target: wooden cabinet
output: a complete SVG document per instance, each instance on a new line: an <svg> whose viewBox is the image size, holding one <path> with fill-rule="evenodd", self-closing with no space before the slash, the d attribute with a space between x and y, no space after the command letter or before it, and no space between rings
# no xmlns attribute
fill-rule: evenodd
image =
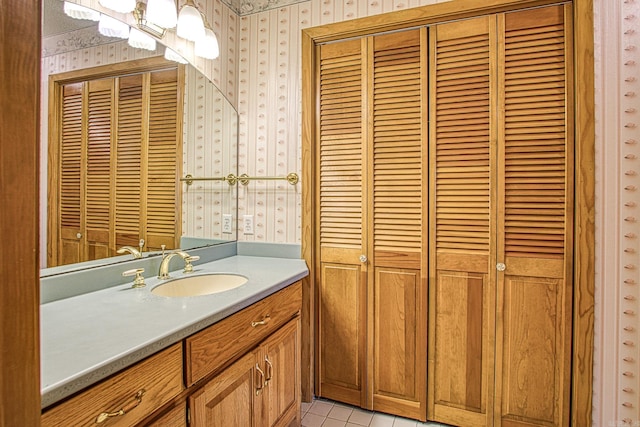
<svg viewBox="0 0 640 427"><path fill-rule="evenodd" d="M189 398L192 426L223 427L266 427L295 425L300 423L300 401L299 378L300 374L299 319L294 319L268 338L255 349L241 358L217 376L208 382Z"/></svg>
<svg viewBox="0 0 640 427"><path fill-rule="evenodd" d="M316 288L318 333L316 394L366 408L426 420L426 366L427 298L426 261L427 233L423 223L427 207L426 127L422 122L428 108L421 102L427 94L426 28L320 45L317 74L319 79L318 142L315 164L320 176L314 192L318 202L317 260L319 275Z"/></svg>
<svg viewBox="0 0 640 427"><path fill-rule="evenodd" d="M301 283L297 282L269 296L98 384L68 400L45 411L42 416L42 426L85 425L178 427L187 425L187 407L190 407L190 426L214 426L263 427L300 425L300 335ZM184 376L186 388L182 385Z"/></svg>
<svg viewBox="0 0 640 427"><path fill-rule="evenodd" d="M132 426L143 420L152 413L178 396L183 391L182 378L182 344L179 343L90 388L76 396L46 411L42 416L41 426L84 425Z"/></svg>

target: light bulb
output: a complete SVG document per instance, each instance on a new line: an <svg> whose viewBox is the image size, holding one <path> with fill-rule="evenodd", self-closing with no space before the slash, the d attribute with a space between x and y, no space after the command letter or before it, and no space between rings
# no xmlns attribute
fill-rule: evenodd
<svg viewBox="0 0 640 427"><path fill-rule="evenodd" d="M150 36L135 28L131 28L128 40L128 44L133 47L148 50L153 52L156 48L156 40Z"/></svg>
<svg viewBox="0 0 640 427"><path fill-rule="evenodd" d="M131 12L135 9L136 5L136 0L99 0L99 4L104 7L111 10L121 13L127 13Z"/></svg>
<svg viewBox="0 0 640 427"><path fill-rule="evenodd" d="M168 60L174 61L183 64L187 64L188 62L180 55L173 50L167 47L166 46L165 51L164 58Z"/></svg>
<svg viewBox="0 0 640 427"><path fill-rule="evenodd" d="M205 32L204 23L199 11L193 6L186 3L180 10L178 17L177 28L176 32L178 36L194 42L199 39L204 37Z"/></svg>
<svg viewBox="0 0 640 427"><path fill-rule="evenodd" d="M99 21L98 28L100 34L110 37L116 37L126 39L129 37L129 28L130 28L127 24L109 16L104 14L102 14Z"/></svg>
<svg viewBox="0 0 640 427"><path fill-rule="evenodd" d="M164 28L174 28L177 23L177 14L176 5L174 0L147 0L146 11L145 16L146 20Z"/></svg>
<svg viewBox="0 0 640 427"><path fill-rule="evenodd" d="M100 21L100 12L90 8L77 4L65 1L63 5L63 9L65 14L70 17L76 19L81 19L95 21Z"/></svg>
<svg viewBox="0 0 640 427"><path fill-rule="evenodd" d="M210 59L216 59L219 55L219 47L216 35L210 28L205 28L205 36L195 41L195 55L203 58Z"/></svg>

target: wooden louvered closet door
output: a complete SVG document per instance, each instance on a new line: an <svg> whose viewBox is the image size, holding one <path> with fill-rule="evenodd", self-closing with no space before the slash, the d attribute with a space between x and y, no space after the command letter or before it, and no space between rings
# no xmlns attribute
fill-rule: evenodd
<svg viewBox="0 0 640 427"><path fill-rule="evenodd" d="M570 360L571 338L573 170L571 50L570 6L564 4L439 25L432 29L432 62L435 70L431 97L433 105L431 139L432 148L431 169L431 228L436 231L431 241L430 290L429 417L437 421L463 426L563 426L569 424Z"/></svg>
<svg viewBox="0 0 640 427"><path fill-rule="evenodd" d="M493 398L493 382L495 290L495 203L496 131L491 118L496 104L495 68L490 64L495 58L495 16L478 18L431 27L431 98L430 221L432 233L430 244L429 395L429 418L464 427L491 425Z"/></svg>
<svg viewBox="0 0 640 427"><path fill-rule="evenodd" d="M318 351L319 395L367 408L424 420L426 416L426 256L426 234L421 223L426 207L426 167L424 109L422 101L426 95L426 30L414 30L323 45L320 50L320 110L318 159L319 181L318 196L319 200L320 272L318 291L319 346Z"/></svg>
<svg viewBox="0 0 640 427"><path fill-rule="evenodd" d="M499 27L504 29L500 42L500 93L504 93L504 116L500 116L500 143L498 183L498 262L503 262L507 269L498 275L498 298L496 372L496 426L520 427L533 425L546 426L569 426L571 364L573 247L573 151L572 90L571 5L562 5L499 15Z"/></svg>
<svg viewBox="0 0 640 427"><path fill-rule="evenodd" d="M145 239L145 250L157 250L164 244L169 249L177 247L180 235L178 171L181 155L182 111L179 69L168 69L81 82L59 84L59 120L51 142L53 158L59 158L49 172L49 184L57 187L49 201L50 226L55 229L50 247L55 248L48 256L48 266L60 265L102 258L115 255L117 248L126 245L138 246L140 239Z"/></svg>

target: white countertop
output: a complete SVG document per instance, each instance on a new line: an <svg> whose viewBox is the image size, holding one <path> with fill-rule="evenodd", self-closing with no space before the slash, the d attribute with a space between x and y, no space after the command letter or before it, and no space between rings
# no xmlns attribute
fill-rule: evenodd
<svg viewBox="0 0 640 427"><path fill-rule="evenodd" d="M227 273L240 274L248 278L248 282L240 287L212 295L192 297L162 297L151 294L151 289L164 282L156 278L146 278L146 287L133 289L129 283L40 305L41 329L41 376L42 408L46 407L226 317L307 276L308 270L304 261L300 259L276 258L238 255L199 265L194 264L194 272L190 276L207 273ZM185 276L182 272L172 272L171 277L176 278Z"/></svg>

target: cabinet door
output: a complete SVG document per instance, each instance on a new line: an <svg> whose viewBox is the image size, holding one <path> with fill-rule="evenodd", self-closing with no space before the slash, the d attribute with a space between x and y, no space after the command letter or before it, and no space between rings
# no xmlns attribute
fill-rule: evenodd
<svg viewBox="0 0 640 427"><path fill-rule="evenodd" d="M563 426L569 424L570 376L571 365L573 181L572 64L571 5L561 5L499 15L499 27L505 30L500 44L503 63L500 93L504 93L504 116L500 118L502 147L500 154L498 229L502 231L497 242L498 261L505 265L504 271L498 274L497 351L496 356L496 425L515 427L527 425Z"/></svg>
<svg viewBox="0 0 640 427"><path fill-rule="evenodd" d="M495 265L491 265L495 257L495 205L496 127L491 116L496 104L495 51L496 41L495 18L488 16L439 25L431 28L431 124L430 221L432 233L430 247L429 413L430 419L466 427L490 425L493 405L494 361Z"/></svg>
<svg viewBox="0 0 640 427"><path fill-rule="evenodd" d="M317 155L319 182L317 190L319 225L318 231L319 275L317 290L318 341L316 394L322 396L359 406L364 404L362 392L365 380L366 296L366 263L362 263L359 258L366 251L363 181L366 177L366 149L363 136L365 131L363 108L363 73L367 70L362 60L363 40L350 40L345 42L322 45L320 49L320 116Z"/></svg>
<svg viewBox="0 0 640 427"><path fill-rule="evenodd" d="M205 385L197 392L189 398L191 422L191 427L250 427L258 425L255 414L259 414L260 399L254 399L257 393L262 393L261 387L264 381L262 369L256 364L256 356L253 352L247 354Z"/></svg>
<svg viewBox="0 0 640 427"><path fill-rule="evenodd" d="M290 425L292 421L297 419L297 424L300 424L300 353L299 318L290 322L266 340L260 348L258 362L264 364L265 386L262 399L262 419L264 427L283 426Z"/></svg>

